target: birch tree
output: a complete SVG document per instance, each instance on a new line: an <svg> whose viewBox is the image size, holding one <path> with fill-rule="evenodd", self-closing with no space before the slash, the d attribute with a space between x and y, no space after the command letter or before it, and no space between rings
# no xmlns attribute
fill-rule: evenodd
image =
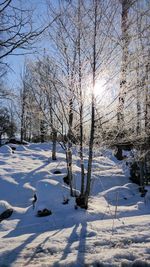
<svg viewBox="0 0 150 267"><path fill-rule="evenodd" d="M119 102L118 107L117 117L119 134L121 137L123 133L124 117L124 111L125 97L127 93L127 72L128 62L129 50L128 52L129 46L129 40L128 27L129 23L128 18L129 8L131 4L131 1L129 0L121 0L122 10L121 17L121 21L122 39L122 61L121 65L120 82L120 83Z"/></svg>

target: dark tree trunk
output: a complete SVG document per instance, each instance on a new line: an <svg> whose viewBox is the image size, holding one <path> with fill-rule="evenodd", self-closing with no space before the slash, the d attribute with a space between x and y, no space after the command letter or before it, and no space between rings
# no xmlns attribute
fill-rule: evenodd
<svg viewBox="0 0 150 267"><path fill-rule="evenodd" d="M119 146L117 148L117 153L116 151L115 157L119 160L123 160L122 148Z"/></svg>
<svg viewBox="0 0 150 267"><path fill-rule="evenodd" d="M52 143L53 141L52 148L52 160L56 160L57 159L56 155L56 151L57 137L57 132L54 128L52 134Z"/></svg>
<svg viewBox="0 0 150 267"><path fill-rule="evenodd" d="M40 135L41 143L44 143L45 139L45 132L44 121L41 121L40 124Z"/></svg>
<svg viewBox="0 0 150 267"><path fill-rule="evenodd" d="M141 196L145 196L144 180L144 162L142 160L139 162L140 174L140 188Z"/></svg>
<svg viewBox="0 0 150 267"><path fill-rule="evenodd" d="M67 141L68 145L67 143L68 146L66 154L67 166L68 176L70 187L70 195L73 196L73 182L72 165L72 140L73 136L72 133L73 117L73 102L72 98L70 98L69 103L69 125L68 125L69 127L67 139L68 143Z"/></svg>
<svg viewBox="0 0 150 267"><path fill-rule="evenodd" d="M139 63L138 61L137 68L137 93L136 97L137 103L137 119L136 130L136 134L139 135L140 135L141 131L141 106L140 99L141 89L139 77Z"/></svg>
<svg viewBox="0 0 150 267"><path fill-rule="evenodd" d="M150 132L150 99L149 84L150 67L150 62L148 60L148 63L146 65L145 86L146 86L145 91L145 130L146 134L148 134L149 136ZM150 50L149 52L149 59L150 57Z"/></svg>

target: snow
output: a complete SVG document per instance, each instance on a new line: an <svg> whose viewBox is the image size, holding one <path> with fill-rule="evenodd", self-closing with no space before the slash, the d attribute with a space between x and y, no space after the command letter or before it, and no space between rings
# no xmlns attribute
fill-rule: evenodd
<svg viewBox="0 0 150 267"><path fill-rule="evenodd" d="M0 200L0 214L7 210L8 209L12 208L8 202L6 201Z"/></svg>
<svg viewBox="0 0 150 267"><path fill-rule="evenodd" d="M35 211L42 210L45 208L47 208L55 212L56 210L60 205L63 202L64 198L68 198L69 196L69 189L57 181L50 179L43 179L43 180L38 182L36 187L37 191L37 198L36 207Z"/></svg>
<svg viewBox="0 0 150 267"><path fill-rule="evenodd" d="M144 198L140 196L138 186L130 182L128 178L128 168L125 163L125 161L121 162L114 157L111 150L102 150L95 153L92 168L92 187L88 210L80 209L75 209L75 199L70 196L68 186L64 184L63 179L67 173L65 159L65 154L59 145L57 148L59 158L55 161L51 161L51 144L46 143L42 144L31 144L26 147L21 145L17 147L13 154L9 146L1 146L0 151L0 213L9 208L13 208L14 212L9 219L3 220L0 224L0 267L8 266L12 267L29 266L43 267L56 266L68 266L72 267L89 266L120 266L124 267L129 266L150 266L150 189L147 185L148 192ZM74 180L77 191L80 189L80 163L78 155L74 147L73 166ZM37 210L50 209L52 214L45 217L37 217ZM32 203L34 194L38 195L34 210ZM64 205L63 201L68 198L69 200L68 204ZM87 154L85 148L85 165L87 162ZM62 172L59 174L53 174L57 170Z"/></svg>
<svg viewBox="0 0 150 267"><path fill-rule="evenodd" d="M0 147L0 153L3 154L12 154L12 150L8 145L4 145Z"/></svg>
<svg viewBox="0 0 150 267"><path fill-rule="evenodd" d="M16 147L16 151L24 151L29 149L23 145L20 145Z"/></svg>

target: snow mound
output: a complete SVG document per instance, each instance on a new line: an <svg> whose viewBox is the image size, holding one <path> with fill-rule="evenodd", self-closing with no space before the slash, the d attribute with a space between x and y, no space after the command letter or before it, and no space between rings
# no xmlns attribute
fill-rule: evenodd
<svg viewBox="0 0 150 267"><path fill-rule="evenodd" d="M140 192L139 191L139 186L136 184L132 183L128 183L123 186L135 192L136 191Z"/></svg>
<svg viewBox="0 0 150 267"><path fill-rule="evenodd" d="M145 202L150 205L150 188L146 194L145 198Z"/></svg>
<svg viewBox="0 0 150 267"><path fill-rule="evenodd" d="M25 151L29 149L22 145L18 145L20 146L16 147L16 151Z"/></svg>
<svg viewBox="0 0 150 267"><path fill-rule="evenodd" d="M1 200L0 201L0 214L7 210L8 209L12 208L12 207L7 201Z"/></svg>
<svg viewBox="0 0 150 267"><path fill-rule="evenodd" d="M69 189L58 182L54 180L50 179L45 179L38 182L36 187L37 191L37 201L35 207L35 211L41 210L45 209L45 208L50 210L57 209L59 205L63 202L65 196L67 198L69 195Z"/></svg>
<svg viewBox="0 0 150 267"><path fill-rule="evenodd" d="M128 200L134 197L135 195L133 191L129 186L131 184L127 184L123 186L115 186L107 190L100 194L100 195L105 197L105 198L109 203L109 201L112 202L116 201L117 202L121 200Z"/></svg>
<svg viewBox="0 0 150 267"><path fill-rule="evenodd" d="M0 147L0 153L7 154L12 154L12 149L7 145L3 145L5 146Z"/></svg>

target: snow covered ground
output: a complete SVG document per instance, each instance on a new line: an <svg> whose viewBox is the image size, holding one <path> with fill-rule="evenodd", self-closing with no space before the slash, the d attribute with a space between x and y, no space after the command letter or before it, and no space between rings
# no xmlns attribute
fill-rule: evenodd
<svg viewBox="0 0 150 267"><path fill-rule="evenodd" d="M75 203L74 199L69 197L69 188L63 183L63 178L66 174L65 154L59 146L58 149L58 157L57 161L50 160L51 152L50 144L31 144L28 146L18 146L13 154L9 146L4 146L0 148L0 214L7 208L13 208L14 212L10 218L0 223L0 267L13 266L17 267L24 266L34 266L38 267L57 266L120 266L124 267L129 266L150 266L150 188L144 199L141 197L137 185L130 183L128 177L128 172L124 162L119 162L111 155L111 151L99 152L95 155L93 163L92 179L92 194L90 198L88 210L74 209ZM73 163L74 180L77 189L79 189L80 179L80 165L78 153L74 152ZM36 217L38 209L48 208L52 211L51 215L44 217ZM32 204L33 196L36 191L38 199L33 210ZM63 206L63 200L69 198L69 203ZM55 169L61 171L61 174L54 174ZM87 164L87 157L85 157L85 164Z"/></svg>

